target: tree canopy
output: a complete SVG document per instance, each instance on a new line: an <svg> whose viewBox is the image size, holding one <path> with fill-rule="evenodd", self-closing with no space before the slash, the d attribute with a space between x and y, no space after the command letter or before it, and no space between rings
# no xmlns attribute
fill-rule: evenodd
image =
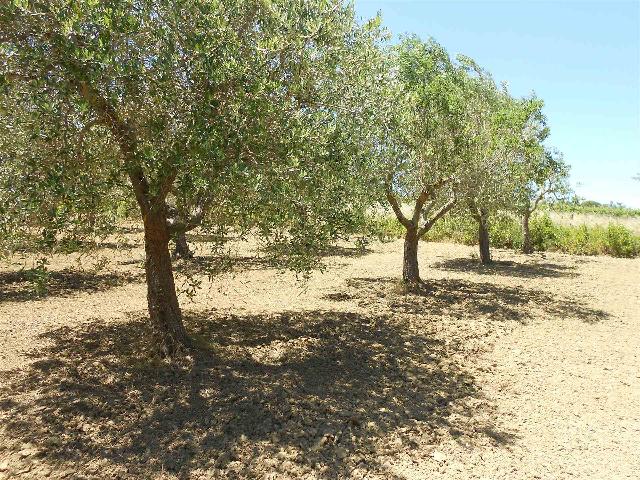
<svg viewBox="0 0 640 480"><path fill-rule="evenodd" d="M50 206L42 203L28 212L33 221L60 217L57 230L77 218L57 213L71 210L96 217L99 208L80 208L86 198L99 198L103 203L128 180L144 222L149 308L162 347L169 355L186 342L167 250L171 233L201 222L208 212L211 223L257 229L262 239L299 271L314 264L320 250L350 224L364 197L361 180L367 176L367 147L357 133L367 121L366 85L371 82L368 65L375 65L376 45L380 36L378 21L357 26L351 8L338 1L275 1L244 0L171 2L165 1L15 1L0 7L3 102L11 112L18 112L14 122L3 116L3 168L22 177L21 190L2 189L22 216L34 191L57 192ZM22 165L27 164L34 170L28 180ZM350 192L349 201L342 201L345 190ZM7 141L17 131L21 135Z"/></svg>
<svg viewBox="0 0 640 480"><path fill-rule="evenodd" d="M357 23L352 7L339 0L107 0L10 1L0 5L0 243L9 250L21 245L49 249L69 238L78 240L115 229L119 212L137 206L144 229L149 314L160 350L169 357L189 344L176 294L168 242L197 227L222 243L231 231L242 237L253 233L272 260L301 273L321 265L321 255L332 241L354 232L372 208L386 201L405 230L403 281L419 283L418 240L457 204L469 210L478 223L482 259L489 260L488 216L500 208L531 212L544 195L565 189L566 165L544 145L548 132L539 98L515 98L471 59L461 55L454 59L438 42L407 35L397 44L388 44L379 18Z"/></svg>

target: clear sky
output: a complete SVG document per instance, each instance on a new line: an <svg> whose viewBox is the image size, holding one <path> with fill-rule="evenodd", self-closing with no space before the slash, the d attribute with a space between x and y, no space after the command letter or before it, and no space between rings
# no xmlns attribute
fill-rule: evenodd
<svg viewBox="0 0 640 480"><path fill-rule="evenodd" d="M565 159L572 167L572 185L580 196L606 203L613 201L640 208L640 182L632 179L640 170L640 0L626 1L508 1L354 0L358 17L369 18L382 11L384 25L396 36L405 33L415 33L424 38L433 37L453 54L462 53L471 57L492 73L497 81L507 81L514 96L526 95L533 91L544 100L551 133L548 143L564 153Z"/></svg>

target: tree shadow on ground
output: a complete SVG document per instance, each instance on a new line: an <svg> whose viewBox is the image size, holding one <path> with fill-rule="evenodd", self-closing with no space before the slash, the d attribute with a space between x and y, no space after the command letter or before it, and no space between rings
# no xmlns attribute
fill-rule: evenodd
<svg viewBox="0 0 640 480"><path fill-rule="evenodd" d="M333 245L327 248L323 254L323 256L328 257L334 256L336 257L359 258L367 255L374 252L373 250L368 248L353 247Z"/></svg>
<svg viewBox="0 0 640 480"><path fill-rule="evenodd" d="M229 254L231 255L222 255L212 254L200 255L196 254L193 258L180 260L174 263L174 271L179 274L186 275L205 275L212 276L236 270L241 271L249 271L269 269L278 269L277 264L269 259L264 257Z"/></svg>
<svg viewBox="0 0 640 480"><path fill-rule="evenodd" d="M20 271L8 272L0 272L0 303L12 301L27 301L43 299L50 297L67 297L82 292L98 292L129 283L143 280L143 274L122 273L118 272L98 273L73 269L65 269L58 271L49 271L39 272L35 269L25 269Z"/></svg>
<svg viewBox="0 0 640 480"><path fill-rule="evenodd" d="M5 452L17 452L28 441L33 451L24 458L10 453L15 469L30 461L35 475L42 468L73 469L75 478L151 478L166 473L181 478L201 475L207 478L263 478L265 474L277 474L279 478L360 478L376 472L386 478L396 478L383 463L400 453L425 463L435 443L452 438L466 445L500 445L513 440L507 433L495 430L493 408L483 396L471 373L456 361L455 347L422 328L416 328L394 316L328 311L295 312L272 315L224 315L211 311L187 317L187 325L200 346L189 364L179 366L153 361L143 340L150 333L142 317L115 324L94 323L77 328L63 327L43 335L48 345L30 353L35 361L25 368L0 375L0 426Z"/></svg>
<svg viewBox="0 0 640 480"><path fill-rule="evenodd" d="M492 263L487 265L483 264L476 259L459 258L442 261L431 265L432 268L448 271L463 272L472 272L482 275L500 275L527 278L545 278L576 277L575 267L557 264L548 262L542 263L520 263L509 261L494 260Z"/></svg>
<svg viewBox="0 0 640 480"><path fill-rule="evenodd" d="M518 287L511 287L482 282L474 282L457 279L439 279L430 283L422 283L407 294L403 290L398 279L388 278L355 278L347 281L350 297L357 300L360 305L370 308L377 302L396 312L438 316L447 315L454 315L459 317L486 318L491 321L515 321L525 324L536 318L543 319L552 317L563 318L574 318L586 323L592 324L608 318L609 314L602 310L592 308L577 300L559 297L543 291Z"/></svg>
<svg viewBox="0 0 640 480"><path fill-rule="evenodd" d="M214 276L219 274L236 270L241 271L247 271L269 269L275 269L280 270L284 269L284 265L268 255L262 256L241 255L235 254L224 255L214 254L200 255L196 254L193 258L185 260L177 261L174 266L176 272L183 275L207 275ZM370 254L373 250L354 247L339 246L335 245L326 249L322 254L323 257L341 257L358 258Z"/></svg>

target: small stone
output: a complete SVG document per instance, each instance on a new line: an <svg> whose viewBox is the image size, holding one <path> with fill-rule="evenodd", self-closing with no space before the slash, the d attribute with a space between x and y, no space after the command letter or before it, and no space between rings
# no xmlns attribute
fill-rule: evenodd
<svg viewBox="0 0 640 480"><path fill-rule="evenodd" d="M39 476L46 478L50 476L52 472L52 470L46 467L44 468L38 472Z"/></svg>
<svg viewBox="0 0 640 480"><path fill-rule="evenodd" d="M432 452L431 455L434 460L438 462L442 462L446 461L447 458L445 454L437 450L436 450Z"/></svg>
<svg viewBox="0 0 640 480"><path fill-rule="evenodd" d="M29 464L20 470L16 472L17 475L21 475L30 472L32 468L32 464Z"/></svg>
<svg viewBox="0 0 640 480"><path fill-rule="evenodd" d="M0 462L0 472L4 472L8 470L9 468L9 461L7 460L3 460L5 461Z"/></svg>
<svg viewBox="0 0 640 480"><path fill-rule="evenodd" d="M342 459L346 458L347 454L347 452L344 448L340 447L338 447L335 452L337 458L342 460Z"/></svg>
<svg viewBox="0 0 640 480"><path fill-rule="evenodd" d="M35 455L37 452L37 450L30 448L24 448L18 452L18 454L20 458L24 458Z"/></svg>

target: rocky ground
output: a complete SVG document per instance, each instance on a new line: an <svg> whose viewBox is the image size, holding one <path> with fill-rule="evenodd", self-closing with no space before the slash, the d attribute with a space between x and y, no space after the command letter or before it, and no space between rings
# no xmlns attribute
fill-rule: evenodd
<svg viewBox="0 0 640 480"><path fill-rule="evenodd" d="M471 247L446 244L421 244L423 289L407 295L398 287L402 243L375 244L365 253L346 246L336 247L328 258L329 268L301 285L291 274L280 274L248 251L237 258L235 271L207 280L206 271L218 260L200 244L197 261L178 265L178 285L189 290L188 272L204 282L194 297L181 296L187 324L199 347L192 358L171 366L153 358L145 341L145 295L139 234L132 232L125 243L107 244L94 257L60 256L50 262L47 291L34 292L34 277L20 266L32 266L33 258L14 258L0 268L0 478L147 479L468 479L565 479L640 478L640 260L569 256L556 254L524 256L505 251L495 251L496 263L490 267L478 266Z"/></svg>

